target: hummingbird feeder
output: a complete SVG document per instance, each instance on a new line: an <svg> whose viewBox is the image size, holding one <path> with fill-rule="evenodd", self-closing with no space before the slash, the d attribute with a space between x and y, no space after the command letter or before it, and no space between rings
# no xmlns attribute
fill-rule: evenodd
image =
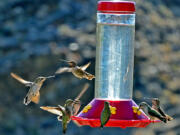
<svg viewBox="0 0 180 135"><path fill-rule="evenodd" d="M110 103L111 117L104 127L119 127L123 128L130 127L145 127L151 123L160 122L158 121L152 121L143 111L137 112L139 111L132 109L138 107L136 103L132 100L133 86L134 50L135 21L135 2L125 1L99 1L97 8L98 11L97 16L97 35L96 58L96 68L95 91L95 98L76 116L72 116L72 120L73 120L80 125L88 125L92 127L100 127L100 118L101 112L104 106L104 101L108 101Z"/></svg>

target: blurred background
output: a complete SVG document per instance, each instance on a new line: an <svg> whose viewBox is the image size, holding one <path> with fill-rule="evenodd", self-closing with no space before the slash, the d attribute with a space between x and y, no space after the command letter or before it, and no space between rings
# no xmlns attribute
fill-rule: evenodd
<svg viewBox="0 0 180 135"><path fill-rule="evenodd" d="M79 80L69 73L63 74L45 82L41 90L41 99L38 105L31 103L27 106L23 105L23 99L28 90L25 86L10 77L10 72L16 73L26 79L32 81L39 75L52 75L58 67L65 66L65 64L59 61L59 58L78 61L79 66L91 61L91 64L87 71L93 74L95 73L96 21L96 0L4 0L0 0L0 135L57 135L62 134L61 123L57 121L56 116L47 112L40 110L38 106L45 105L63 105L66 98L75 98L85 83L85 79ZM109 135L119 134L138 135L180 135L180 0L136 0L136 32L135 53L134 86L134 100L138 103L142 102L144 97L159 97L165 111L175 119L167 124L152 124L145 128L129 128L125 129L115 128L94 129L87 126L79 128L72 122L68 126L67 135L81 135L79 134L94 135L100 134ZM92 100L94 95L94 81L89 81L90 87L82 98L82 107Z"/></svg>

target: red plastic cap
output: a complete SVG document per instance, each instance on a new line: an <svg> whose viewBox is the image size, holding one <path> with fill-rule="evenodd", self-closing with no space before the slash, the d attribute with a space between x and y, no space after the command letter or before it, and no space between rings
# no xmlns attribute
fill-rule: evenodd
<svg viewBox="0 0 180 135"><path fill-rule="evenodd" d="M129 1L99 1L98 4L97 10L103 12L135 12L135 2Z"/></svg>

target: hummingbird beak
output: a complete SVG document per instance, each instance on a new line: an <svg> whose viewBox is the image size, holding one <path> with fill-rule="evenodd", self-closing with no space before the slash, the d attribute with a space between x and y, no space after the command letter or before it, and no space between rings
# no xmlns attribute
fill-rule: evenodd
<svg viewBox="0 0 180 135"><path fill-rule="evenodd" d="M69 62L69 61L63 59L59 59L60 61Z"/></svg>
<svg viewBox="0 0 180 135"><path fill-rule="evenodd" d="M45 77L47 78L45 79L53 78L56 76L54 75L52 76Z"/></svg>
<svg viewBox="0 0 180 135"><path fill-rule="evenodd" d="M143 99L151 100L154 98L143 97L145 98Z"/></svg>
<svg viewBox="0 0 180 135"><path fill-rule="evenodd" d="M68 63L70 63L72 61L61 59L58 60Z"/></svg>

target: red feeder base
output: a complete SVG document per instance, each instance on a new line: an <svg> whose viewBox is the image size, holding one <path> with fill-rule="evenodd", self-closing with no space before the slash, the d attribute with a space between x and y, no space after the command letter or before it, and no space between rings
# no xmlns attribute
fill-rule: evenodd
<svg viewBox="0 0 180 135"><path fill-rule="evenodd" d="M108 101L110 104L112 109L111 110L111 116L105 127L118 127L122 128L131 127L145 127L151 123L156 123L161 121L157 120L153 121L149 119L149 118L145 113L141 111L141 113L139 116L138 114L133 112L132 106L136 106L137 108L137 104L134 101L130 99L126 100L116 100L114 101L110 100L98 99L94 99L76 116L72 116L72 120L73 120L79 125L88 125L92 127L100 127L100 118L101 112L104 106L104 101Z"/></svg>

